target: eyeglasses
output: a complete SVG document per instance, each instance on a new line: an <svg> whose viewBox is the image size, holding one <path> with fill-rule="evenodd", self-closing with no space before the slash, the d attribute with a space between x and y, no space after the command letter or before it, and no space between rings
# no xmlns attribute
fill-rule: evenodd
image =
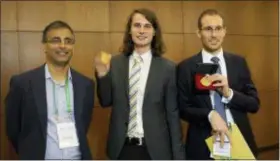
<svg viewBox="0 0 280 161"><path fill-rule="evenodd" d="M224 27L222 26L218 26L214 28L211 27L211 26L208 26L201 28L201 30L206 32L209 33L213 33L215 31L217 33L221 33L224 29Z"/></svg>
<svg viewBox="0 0 280 161"><path fill-rule="evenodd" d="M46 42L51 44L58 45L62 43L62 40L59 38L55 38L51 39L46 41ZM64 40L64 44L67 45L73 45L75 42L75 40L70 38L65 38Z"/></svg>

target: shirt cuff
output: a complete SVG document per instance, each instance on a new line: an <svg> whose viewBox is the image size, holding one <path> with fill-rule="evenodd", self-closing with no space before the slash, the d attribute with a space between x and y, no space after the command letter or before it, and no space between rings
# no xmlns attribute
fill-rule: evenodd
<svg viewBox="0 0 280 161"><path fill-rule="evenodd" d="M229 89L231 94L230 95L228 98L224 97L223 96L221 101L226 104L228 104L231 100L233 96L233 94L234 94L232 89Z"/></svg>

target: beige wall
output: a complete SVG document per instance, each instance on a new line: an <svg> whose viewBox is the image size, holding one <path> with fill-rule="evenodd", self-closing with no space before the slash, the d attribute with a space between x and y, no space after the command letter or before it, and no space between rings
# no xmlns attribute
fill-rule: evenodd
<svg viewBox="0 0 280 161"><path fill-rule="evenodd" d="M258 88L261 101L261 110L256 114L250 116L254 132L258 146L267 146L273 144L278 143L279 128L278 93L278 62L279 44L278 21L278 1L246 1L242 2L226 1L221 2L217 1L200 1L196 2L192 1L150 1L140 1L136 2L130 1L87 1L79 2L69 1L29 2L3 1L1 5L1 107L0 159L8 159L15 158L14 152L7 146L9 145L5 134L3 107L3 101L7 93L9 80L11 75L25 71L44 63L44 55L42 51L40 40L42 35L41 32L46 25L52 21L60 19L69 23L76 32L77 41L75 48L75 54L72 60L73 67L89 77L93 77L93 56L101 50L104 50L116 54L121 43L126 21L129 14L134 8L145 7L149 8L155 11L158 16L162 27L167 48L166 57L176 62L193 55L199 51L201 47L200 42L195 33L198 16L202 10L209 8L213 8L217 9L224 14L225 19L228 30L224 45L224 50L230 51L245 56L249 64L252 74L253 80ZM109 119L110 115L110 109L100 109L97 99L92 122L88 136L93 156L97 159L102 159L106 158L105 150ZM184 134L187 124L183 122Z"/></svg>

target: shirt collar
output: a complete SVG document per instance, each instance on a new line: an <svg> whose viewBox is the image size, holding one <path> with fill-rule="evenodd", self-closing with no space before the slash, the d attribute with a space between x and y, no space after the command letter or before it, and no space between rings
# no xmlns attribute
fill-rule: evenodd
<svg viewBox="0 0 280 161"><path fill-rule="evenodd" d="M220 61L221 60L224 60L223 53L223 49L221 49L218 53L214 55L204 49L202 49L202 53L203 59L205 62L211 62L212 63L211 59L214 57L218 57Z"/></svg>
<svg viewBox="0 0 280 161"><path fill-rule="evenodd" d="M52 77L49 71L48 66L49 65L45 64L45 78L47 79L51 78L52 80ZM72 78L71 71L69 67L68 74L68 79L71 80Z"/></svg>
<svg viewBox="0 0 280 161"><path fill-rule="evenodd" d="M152 55L151 50L148 51L142 54L139 54L134 50L132 56L132 57L138 55L136 56L140 55L141 59L142 57L143 62L145 62L151 59L152 57Z"/></svg>

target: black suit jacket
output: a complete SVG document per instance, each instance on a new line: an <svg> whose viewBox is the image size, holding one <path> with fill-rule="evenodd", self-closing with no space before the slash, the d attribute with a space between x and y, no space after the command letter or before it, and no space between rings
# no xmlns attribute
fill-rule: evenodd
<svg viewBox="0 0 280 161"><path fill-rule="evenodd" d="M177 95L175 70L176 68L175 64L161 57L153 57L151 63L150 69L146 86L143 105L143 124L145 139L148 151L152 159L168 160L171 159L184 159L184 147L182 144L182 137L180 120L176 97ZM97 91L100 102L100 104L104 107L112 106L111 120L109 130L107 149L108 156L112 159L117 159L124 145L127 134L127 130L129 115L128 85L129 61L129 57L122 54L112 58L110 72L105 76L101 78L97 78Z"/></svg>
<svg viewBox="0 0 280 161"><path fill-rule="evenodd" d="M202 63L202 54L200 53L180 62L177 69L178 93L180 114L182 119L189 122L189 126L187 134L186 146L187 158L190 159L209 159L210 154L208 149L204 140L210 136L212 129L208 119L208 115L212 108L209 95L209 91L198 91L195 87L194 76L197 63ZM245 59L239 56L228 53L224 53L227 71L229 86L233 91L234 95L228 106L235 122L240 129L242 133L254 154L256 155L257 149L252 130L248 118L247 113L254 113L258 111L259 107L259 100L257 91L251 79L250 72Z"/></svg>
<svg viewBox="0 0 280 161"><path fill-rule="evenodd" d="M10 89L5 101L6 105L6 127L7 135L19 156L19 159L30 160L44 160L46 147L47 121L47 109L46 94L45 75L44 64L43 66L19 75L13 76L10 81ZM80 148L82 159L92 159L91 153L88 144L86 135L91 121L92 111L94 103L94 82L88 78L71 69L71 73L73 82L74 104L74 110L77 134L80 144Z"/></svg>

